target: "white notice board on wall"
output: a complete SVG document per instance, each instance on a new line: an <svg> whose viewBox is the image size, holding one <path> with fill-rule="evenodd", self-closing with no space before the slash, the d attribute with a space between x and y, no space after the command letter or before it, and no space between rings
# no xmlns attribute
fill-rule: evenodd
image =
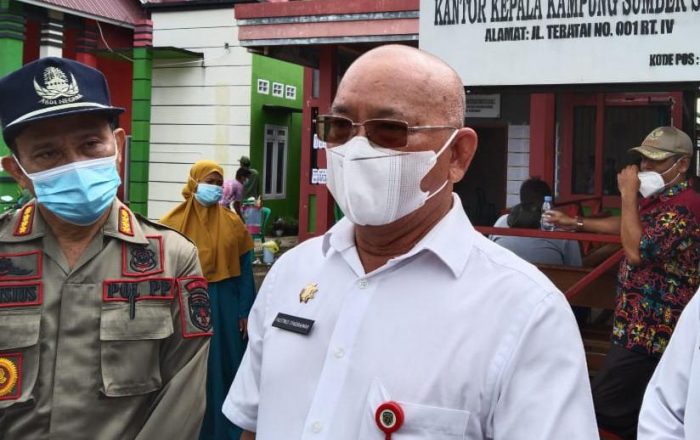
<svg viewBox="0 0 700 440"><path fill-rule="evenodd" d="M661 82L700 82L700 0L420 0L419 47L445 60L457 70L466 86L628 83Z"/></svg>

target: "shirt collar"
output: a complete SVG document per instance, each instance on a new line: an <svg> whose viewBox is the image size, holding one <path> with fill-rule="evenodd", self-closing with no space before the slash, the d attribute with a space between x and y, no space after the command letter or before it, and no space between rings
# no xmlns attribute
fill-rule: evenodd
<svg viewBox="0 0 700 440"><path fill-rule="evenodd" d="M46 234L47 226L37 207L36 199L33 199L11 215L11 228L5 228L0 234L0 242L23 242L42 237ZM104 234L129 242L141 244L149 244L138 222L135 221L135 216L122 202L115 198L108 218L103 228Z"/></svg>
<svg viewBox="0 0 700 440"><path fill-rule="evenodd" d="M470 222L462 206L460 198L453 193L453 205L449 212L407 253L391 260L392 261L402 260L422 252L432 252L443 264L449 268L455 277L459 277L463 272L471 250L476 232ZM322 251L325 258L331 248L338 253L355 246L354 233L354 226L348 219L344 218L323 235Z"/></svg>

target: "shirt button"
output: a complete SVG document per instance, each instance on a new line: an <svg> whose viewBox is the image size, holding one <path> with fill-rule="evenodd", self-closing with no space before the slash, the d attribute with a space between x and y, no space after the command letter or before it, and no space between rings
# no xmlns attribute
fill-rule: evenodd
<svg viewBox="0 0 700 440"><path fill-rule="evenodd" d="M334 356L339 359L343 358L344 356L344 350L341 348L337 348L335 351Z"/></svg>
<svg viewBox="0 0 700 440"><path fill-rule="evenodd" d="M317 421L312 424L312 431L315 433L319 433L322 429L322 424L319 422Z"/></svg>
<svg viewBox="0 0 700 440"><path fill-rule="evenodd" d="M368 281L365 279L361 279L360 281L359 279L358 285L360 289L364 289L368 287Z"/></svg>

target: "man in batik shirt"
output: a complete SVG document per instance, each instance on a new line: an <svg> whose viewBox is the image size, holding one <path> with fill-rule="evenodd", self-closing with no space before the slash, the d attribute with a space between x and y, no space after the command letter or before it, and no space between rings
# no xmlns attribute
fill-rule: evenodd
<svg viewBox="0 0 700 440"><path fill-rule="evenodd" d="M637 420L645 388L670 338L680 314L700 284L698 265L700 258L700 196L693 188L686 175L691 163L693 151L691 139L683 132L673 127L660 127L651 132L640 146L631 150L641 155L641 166L630 165L618 173L618 185L621 195L621 216L601 219L574 219L552 210L551 218L556 225L592 232L620 234L625 255L621 263L618 276L616 305L611 347L603 367L593 380L592 387L596 414L599 425L627 439L636 439Z"/></svg>

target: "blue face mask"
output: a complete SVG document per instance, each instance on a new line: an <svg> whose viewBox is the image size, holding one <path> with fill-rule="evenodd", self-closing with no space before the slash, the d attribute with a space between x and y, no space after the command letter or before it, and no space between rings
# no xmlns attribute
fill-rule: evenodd
<svg viewBox="0 0 700 440"><path fill-rule="evenodd" d="M199 183L196 191L194 195L197 201L201 204L205 206L210 206L218 203L222 197L223 190L221 186L203 183Z"/></svg>
<svg viewBox="0 0 700 440"><path fill-rule="evenodd" d="M109 157L70 163L44 171L29 174L19 165L22 170L32 182L38 203L63 220L76 225L85 226L95 223L100 217L111 205L115 197L121 180L116 169L116 154Z"/></svg>

